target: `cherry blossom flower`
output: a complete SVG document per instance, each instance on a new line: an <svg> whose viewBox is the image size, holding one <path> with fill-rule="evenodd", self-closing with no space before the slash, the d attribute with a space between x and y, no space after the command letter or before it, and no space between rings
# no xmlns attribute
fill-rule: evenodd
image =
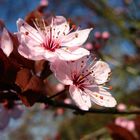
<svg viewBox="0 0 140 140"><path fill-rule="evenodd" d="M115 124L124 128L125 128L130 131L134 131L135 129L135 124L133 120L129 120L125 118L119 117L115 119Z"/></svg>
<svg viewBox="0 0 140 140"><path fill-rule="evenodd" d="M116 101L112 96L106 89L109 89L106 87L101 86L106 82L107 82L109 74L111 71L108 64L102 61L96 61L93 57L85 56L80 59L75 61L64 61L56 60L52 63L51 64L51 69L54 73L57 79L61 82L66 85L70 85L69 90L71 96L74 101L80 109L84 110L88 110L91 106L91 102L93 102L101 106L108 107L113 107L116 105Z"/></svg>
<svg viewBox="0 0 140 140"><path fill-rule="evenodd" d="M43 19L40 24L37 20L34 23L35 28L32 27L23 20L22 19L18 19L17 23L18 31L17 35L20 43L18 50L19 53L26 58L30 59L35 60L47 59L49 61L53 61L53 57L54 58L58 57L59 59L66 60L75 60L80 58L86 55L89 55L89 51L83 48L79 47L78 46L82 45L87 39L89 34L92 29L91 27L90 29L78 30L72 33L73 27L71 30L68 23L64 17L60 16L55 16L57 17L53 18L51 24L47 26L46 27L45 22Z"/></svg>
<svg viewBox="0 0 140 140"><path fill-rule="evenodd" d="M8 58L9 54L10 55L13 50L13 43L7 30L4 28L2 34L0 43L0 47Z"/></svg>

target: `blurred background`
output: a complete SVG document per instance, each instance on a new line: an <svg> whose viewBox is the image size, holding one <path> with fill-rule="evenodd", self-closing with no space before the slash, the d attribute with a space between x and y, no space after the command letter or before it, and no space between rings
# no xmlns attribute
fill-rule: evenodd
<svg viewBox="0 0 140 140"><path fill-rule="evenodd" d="M112 74L110 78L110 82L106 84L112 89L111 92L118 102L117 110L130 110L139 109L140 105L140 33L140 0L64 0L51 0L47 1L43 0L4 0L0 0L0 17L4 22L7 28L11 32L17 32L16 24L17 18L24 18L32 11L41 5L49 5L45 10L46 13L65 16L67 19L71 19L75 24L81 28L92 27L95 28L90 35L85 47L109 64L112 70ZM0 140L81 140L132 140L140 140L140 118L137 114L129 115L97 114L75 115L72 110L57 108L46 107L42 104L37 104L29 108L23 106L18 115L20 117L11 117L11 118L6 128L0 130ZM63 89L63 85L54 82L55 80L52 75L48 78L57 86L57 90ZM70 98L65 101L67 102L71 102Z"/></svg>

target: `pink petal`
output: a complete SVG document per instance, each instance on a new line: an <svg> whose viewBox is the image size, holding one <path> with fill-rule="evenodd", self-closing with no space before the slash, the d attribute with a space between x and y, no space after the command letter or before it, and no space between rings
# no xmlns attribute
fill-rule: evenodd
<svg viewBox="0 0 140 140"><path fill-rule="evenodd" d="M89 51L83 48L79 48L73 51L66 50L62 49L57 49L56 52L57 56L58 54L59 59L69 61L76 60L86 55L89 55L91 53Z"/></svg>
<svg viewBox="0 0 140 140"><path fill-rule="evenodd" d="M32 50L25 46L21 45L18 47L18 50L19 54L28 59L35 60L41 60L45 58L43 54L42 55L37 52L36 52L33 50Z"/></svg>
<svg viewBox="0 0 140 140"><path fill-rule="evenodd" d="M67 22L66 18L62 16L54 16L56 17L51 17L47 18L47 23L52 26L57 25L59 25Z"/></svg>
<svg viewBox="0 0 140 140"><path fill-rule="evenodd" d="M69 33L70 28L68 23L66 19L62 16L55 16L57 17L52 17L48 19L47 20L49 24L50 25L45 28L46 34L50 34L50 28L52 28L52 32L51 33L54 39L55 38L60 38L58 37L63 36Z"/></svg>
<svg viewBox="0 0 140 140"><path fill-rule="evenodd" d="M85 91L90 97L93 102L101 106L108 107L115 107L117 103L114 97L112 97L110 93L104 89L102 88L104 87L95 87L95 88L91 90L92 89L85 88Z"/></svg>
<svg viewBox="0 0 140 140"><path fill-rule="evenodd" d="M32 27L23 20L22 19L18 19L17 24L17 26L19 33L17 34L19 38L23 38L21 39L26 40L26 38L30 38L30 40L34 40L34 42L38 44L38 43L42 43L43 41L43 39L39 31Z"/></svg>
<svg viewBox="0 0 140 140"><path fill-rule="evenodd" d="M69 89L70 94L72 98L79 108L83 110L90 110L88 109L92 106L91 105L90 97L82 92L82 91L75 86L73 85L71 85Z"/></svg>
<svg viewBox="0 0 140 140"><path fill-rule="evenodd" d="M50 68L54 73L56 77L59 81L65 85L71 85L73 83L71 77L70 69L69 66L66 61L56 60L53 62L52 61Z"/></svg>
<svg viewBox="0 0 140 140"><path fill-rule="evenodd" d="M69 32L69 28L70 30L69 24L66 22L63 23L59 25L53 26L52 29L52 35L53 33L52 37L53 35L56 39L56 36L58 38L63 37L61 38L65 37L65 34L66 36ZM54 31L54 29L55 29L55 30Z"/></svg>
<svg viewBox="0 0 140 140"><path fill-rule="evenodd" d="M2 33L1 40L1 48L6 55L8 57L11 53L13 50L13 43L9 35L8 31L4 28Z"/></svg>
<svg viewBox="0 0 140 140"><path fill-rule="evenodd" d="M86 41L88 37L90 32L91 32L92 28L88 29L86 29L73 32L69 34L63 38L61 46L72 46L70 47L76 46L80 46Z"/></svg>
<svg viewBox="0 0 140 140"><path fill-rule="evenodd" d="M109 74L111 71L111 70L108 64L102 61L97 61L95 65L94 64L94 69L93 69L95 76L95 82L98 84L102 84L106 82L108 78Z"/></svg>

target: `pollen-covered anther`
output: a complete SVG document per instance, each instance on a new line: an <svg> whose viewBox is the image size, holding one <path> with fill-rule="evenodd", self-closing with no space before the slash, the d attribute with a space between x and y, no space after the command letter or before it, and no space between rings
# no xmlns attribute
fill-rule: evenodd
<svg viewBox="0 0 140 140"><path fill-rule="evenodd" d="M29 32L25 32L25 35L29 35Z"/></svg>
<svg viewBox="0 0 140 140"><path fill-rule="evenodd" d="M75 37L78 38L78 33L75 33Z"/></svg>
<svg viewBox="0 0 140 140"><path fill-rule="evenodd" d="M101 97L99 98L103 100L103 96L99 96Z"/></svg>

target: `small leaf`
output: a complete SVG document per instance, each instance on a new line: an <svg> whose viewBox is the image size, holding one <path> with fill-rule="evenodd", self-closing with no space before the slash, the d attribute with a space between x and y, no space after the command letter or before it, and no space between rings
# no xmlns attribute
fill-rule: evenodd
<svg viewBox="0 0 140 140"><path fill-rule="evenodd" d="M24 90L27 84L28 84L31 77L31 73L28 69L24 68L25 69L21 69L20 72L19 70L17 74L15 83L23 90Z"/></svg>
<svg viewBox="0 0 140 140"><path fill-rule="evenodd" d="M43 88L44 90L43 85L44 87L43 81L36 76L32 76L32 78L31 78L23 92L19 94L19 96L25 106L26 105L28 107L30 107L31 106L41 98L43 98L44 94L43 96Z"/></svg>
<svg viewBox="0 0 140 140"><path fill-rule="evenodd" d="M113 139L114 140L138 140L134 137L133 133L132 133L126 129L117 125L113 124L109 124L107 127L109 131L109 132L111 135Z"/></svg>

